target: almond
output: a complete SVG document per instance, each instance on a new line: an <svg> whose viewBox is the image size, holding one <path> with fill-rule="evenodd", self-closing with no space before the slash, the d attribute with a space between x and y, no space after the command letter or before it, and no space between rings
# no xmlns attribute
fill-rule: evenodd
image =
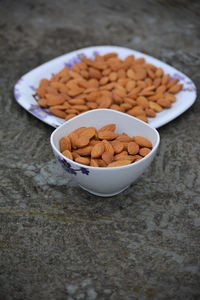
<svg viewBox="0 0 200 300"><path fill-rule="evenodd" d="M77 115L75 114L67 114L67 116L65 118L66 122L67 121L71 119Z"/></svg>
<svg viewBox="0 0 200 300"><path fill-rule="evenodd" d="M65 136L61 138L60 141L60 151L62 152L66 150L67 150L71 151L71 142L68 136Z"/></svg>
<svg viewBox="0 0 200 300"><path fill-rule="evenodd" d="M82 135L80 134L88 128L84 126L83 126L81 127L80 127L75 130L74 129L74 134L75 132L78 136Z"/></svg>
<svg viewBox="0 0 200 300"><path fill-rule="evenodd" d="M88 109L89 108L85 105L73 105L73 109L75 109L81 112L87 111Z"/></svg>
<svg viewBox="0 0 200 300"><path fill-rule="evenodd" d="M87 104L85 105L87 105L89 109L96 109L98 107L97 103L93 102L87 102Z"/></svg>
<svg viewBox="0 0 200 300"><path fill-rule="evenodd" d="M163 73L163 69L162 68L158 68L155 73L155 76L158 77L162 77L164 72Z"/></svg>
<svg viewBox="0 0 200 300"><path fill-rule="evenodd" d="M94 68L90 67L89 70L89 76L92 78L99 79L97 80L101 79L102 75L100 71Z"/></svg>
<svg viewBox="0 0 200 300"><path fill-rule="evenodd" d="M99 139L104 140L112 140L116 138L118 136L115 132L107 130L103 130L105 131L99 131L98 134Z"/></svg>
<svg viewBox="0 0 200 300"><path fill-rule="evenodd" d="M49 106L53 106L57 105L62 104L66 101L65 100L63 96L50 94L46 94L45 96L47 100L47 105Z"/></svg>
<svg viewBox="0 0 200 300"><path fill-rule="evenodd" d="M130 160L118 160L120 161L111 162L111 163L106 166L108 167L118 167L128 165L131 163Z"/></svg>
<svg viewBox="0 0 200 300"><path fill-rule="evenodd" d="M107 167L107 165L105 161L101 159L98 159L99 168L100 167Z"/></svg>
<svg viewBox="0 0 200 300"><path fill-rule="evenodd" d="M98 160L96 159L91 159L90 164L90 166L95 167L99 167Z"/></svg>
<svg viewBox="0 0 200 300"><path fill-rule="evenodd" d="M170 80L167 85L167 89L169 89L173 86L176 85L177 81L178 83L178 79L176 78L171 80Z"/></svg>
<svg viewBox="0 0 200 300"><path fill-rule="evenodd" d="M125 150L119 153L114 156L114 160L119 160L119 158L123 156L128 155L128 152Z"/></svg>
<svg viewBox="0 0 200 300"><path fill-rule="evenodd" d="M92 158L96 158L100 157L103 153L105 149L104 146L103 142L101 142L97 144L92 148L91 155Z"/></svg>
<svg viewBox="0 0 200 300"><path fill-rule="evenodd" d="M174 94L168 93L164 95L165 99L169 100L171 102L175 102L176 100L176 96Z"/></svg>
<svg viewBox="0 0 200 300"><path fill-rule="evenodd" d="M112 153L107 151L103 153L102 156L102 161L103 159L106 163L107 164L111 163L113 160L113 154L110 154Z"/></svg>
<svg viewBox="0 0 200 300"><path fill-rule="evenodd" d="M79 134L82 135L86 136L90 139L94 137L96 133L96 128L91 126L91 127L86 128Z"/></svg>
<svg viewBox="0 0 200 300"><path fill-rule="evenodd" d="M151 152L151 149L144 147L139 150L139 154L142 156L145 156Z"/></svg>
<svg viewBox="0 0 200 300"><path fill-rule="evenodd" d="M70 99L68 102L73 105L84 105L85 103L86 102L82 99L74 98L75 99Z"/></svg>
<svg viewBox="0 0 200 300"><path fill-rule="evenodd" d="M159 104L155 103L156 102L149 101L149 108L157 112L161 112L163 109L162 108Z"/></svg>
<svg viewBox="0 0 200 300"><path fill-rule="evenodd" d="M116 139L116 141L123 142L131 142L131 138L126 134L123 134L119 135Z"/></svg>
<svg viewBox="0 0 200 300"><path fill-rule="evenodd" d="M56 116L61 118L65 118L67 116L66 112L63 111L59 109L52 107L50 107L49 110L52 114Z"/></svg>
<svg viewBox="0 0 200 300"><path fill-rule="evenodd" d="M62 152L62 154L71 160L73 160L73 158L72 153L68 150L66 150Z"/></svg>
<svg viewBox="0 0 200 300"><path fill-rule="evenodd" d="M88 136L81 135L83 136L78 137L76 141L76 144L77 148L81 148L87 146L88 145L90 140Z"/></svg>
<svg viewBox="0 0 200 300"><path fill-rule="evenodd" d="M101 78L99 82L101 84L99 85L104 85L108 83L109 79L109 77L107 76L105 76Z"/></svg>
<svg viewBox="0 0 200 300"><path fill-rule="evenodd" d="M138 153L139 151L139 145L135 142L130 142L128 145L128 153L132 155L134 155Z"/></svg>
<svg viewBox="0 0 200 300"><path fill-rule="evenodd" d="M112 103L112 99L109 97L104 96L98 99L99 106L97 107L102 108L109 108L110 107Z"/></svg>
<svg viewBox="0 0 200 300"><path fill-rule="evenodd" d="M112 145L111 142L107 141L108 140L103 140L104 146L106 152L110 152L113 156L114 154L114 150Z"/></svg>
<svg viewBox="0 0 200 300"><path fill-rule="evenodd" d="M152 148L152 144L147 138L140 136L134 136L134 139L137 144L142 147Z"/></svg>
<svg viewBox="0 0 200 300"><path fill-rule="evenodd" d="M79 157L75 158L75 162L80 163L78 164L89 165L90 163L90 159L86 157L78 156Z"/></svg>
<svg viewBox="0 0 200 300"><path fill-rule="evenodd" d="M68 136L70 140L72 148L72 149L76 149L77 148L76 143L76 142L78 138L78 134L74 132L73 132L68 135Z"/></svg>
<svg viewBox="0 0 200 300"><path fill-rule="evenodd" d="M169 93L172 93L173 94L177 93L182 89L183 85L184 84L177 84L173 86L168 89Z"/></svg>
<svg viewBox="0 0 200 300"><path fill-rule="evenodd" d="M144 108L144 109L149 107L149 104L147 98L143 96L139 96L136 100L137 104L143 108Z"/></svg>
<svg viewBox="0 0 200 300"><path fill-rule="evenodd" d="M43 98L40 98L38 101L38 103L41 107L46 108L48 106L47 103L47 99Z"/></svg>
<svg viewBox="0 0 200 300"><path fill-rule="evenodd" d="M144 122L148 123L148 120L146 116L144 115L138 115L135 117L143 121Z"/></svg>
<svg viewBox="0 0 200 300"><path fill-rule="evenodd" d="M111 123L109 124L108 124L104 126L99 129L99 132L108 131L113 131L113 133L116 129L116 124Z"/></svg>
<svg viewBox="0 0 200 300"><path fill-rule="evenodd" d="M115 158L115 161L123 160L127 160L131 162L131 163L135 160L134 156L130 155L120 155L120 156L116 158L115 156L114 160Z"/></svg>
<svg viewBox="0 0 200 300"><path fill-rule="evenodd" d="M145 111L144 110L141 106L136 106L131 109L126 112L131 115L137 117L135 116L142 115L146 115Z"/></svg>
<svg viewBox="0 0 200 300"><path fill-rule="evenodd" d="M161 82L162 85L167 85L169 81L170 77L169 74L167 74L163 76Z"/></svg>
<svg viewBox="0 0 200 300"><path fill-rule="evenodd" d="M84 147L76 150L76 154L77 153L82 156L89 156L91 153L93 146L89 146L91 145Z"/></svg>
<svg viewBox="0 0 200 300"><path fill-rule="evenodd" d="M169 100L165 98L162 98L158 100L157 103L163 107L168 108L172 107L171 106L171 104L170 100Z"/></svg>
<svg viewBox="0 0 200 300"><path fill-rule="evenodd" d="M111 141L111 144L113 148L115 154L116 153L117 154L123 151L124 147L123 143L119 141L115 140L116 141Z"/></svg>
<svg viewBox="0 0 200 300"><path fill-rule="evenodd" d="M146 115L149 117L155 117L156 115L156 113L153 109L149 108L147 109L145 109Z"/></svg>

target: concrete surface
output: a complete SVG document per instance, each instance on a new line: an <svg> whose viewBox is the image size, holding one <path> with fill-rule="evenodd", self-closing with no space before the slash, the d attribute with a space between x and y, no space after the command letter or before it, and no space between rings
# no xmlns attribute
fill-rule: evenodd
<svg viewBox="0 0 200 300"><path fill-rule="evenodd" d="M198 99L190 109L175 120L159 129L161 137L161 143L156 160L138 181L123 193L114 197L104 199L89 194L67 180L61 168L57 165L49 144L49 137L53 129L35 118L18 105L13 98L13 87L19 77L40 64L64 53L87 46L109 44L129 47L147 53L172 65L189 76L199 87L200 47L200 30L199 1L128 1L88 1L84 0L62 1L20 1L0 0L0 199L0 299L6 300L17 299L67 300L124 299L174 299L195 300L200 299L200 275L199 271L200 253L200 135L200 104Z"/></svg>

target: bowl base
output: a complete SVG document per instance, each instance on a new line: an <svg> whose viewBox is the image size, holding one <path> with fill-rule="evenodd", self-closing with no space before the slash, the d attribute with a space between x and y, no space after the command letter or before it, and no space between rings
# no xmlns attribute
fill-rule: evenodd
<svg viewBox="0 0 200 300"><path fill-rule="evenodd" d="M127 189L130 185L129 185L122 189L116 192L112 193L106 193L108 194L104 193L98 193L88 189L79 184L80 187L90 193L97 196L104 197L111 197L116 195L122 192Z"/></svg>

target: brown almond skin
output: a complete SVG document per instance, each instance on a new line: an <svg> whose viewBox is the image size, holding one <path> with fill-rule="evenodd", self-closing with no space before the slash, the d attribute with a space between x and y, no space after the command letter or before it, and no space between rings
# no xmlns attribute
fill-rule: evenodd
<svg viewBox="0 0 200 300"><path fill-rule="evenodd" d="M89 146L91 145L85 147L77 149L76 148L76 153L77 153L82 156L90 156L91 154L91 152L93 148L93 146Z"/></svg>
<svg viewBox="0 0 200 300"><path fill-rule="evenodd" d="M72 148L73 149L77 149L76 142L76 141L78 138L78 134L74 132L73 132L68 135L68 136L70 140Z"/></svg>
<svg viewBox="0 0 200 300"><path fill-rule="evenodd" d="M62 152L66 150L67 150L71 151L71 142L68 136L65 136L61 138L60 141L60 151Z"/></svg>
<svg viewBox="0 0 200 300"><path fill-rule="evenodd" d="M149 108L147 109L145 109L146 115L149 117L155 117L156 115L156 113L153 109Z"/></svg>
<svg viewBox="0 0 200 300"><path fill-rule="evenodd" d="M42 98L38 100L38 103L41 107L46 108L48 106L47 103L47 99L43 98Z"/></svg>
<svg viewBox="0 0 200 300"><path fill-rule="evenodd" d="M147 98L143 96L139 96L136 100L137 104L143 108L144 108L144 109L149 107L149 104Z"/></svg>
<svg viewBox="0 0 200 300"><path fill-rule="evenodd" d="M100 167L107 167L107 165L105 161L101 159L98 159L99 168Z"/></svg>
<svg viewBox="0 0 200 300"><path fill-rule="evenodd" d="M137 118L147 123L148 123L148 120L146 116L142 115L138 115L136 118Z"/></svg>
<svg viewBox="0 0 200 300"><path fill-rule="evenodd" d="M107 151L103 153L102 156L102 160L104 160L106 164L108 164L112 162L113 160L113 154L111 154L111 153Z"/></svg>
<svg viewBox="0 0 200 300"><path fill-rule="evenodd" d="M74 129L74 133L78 134L79 137L81 134L87 127L83 126L81 127L80 127L75 130Z"/></svg>
<svg viewBox="0 0 200 300"><path fill-rule="evenodd" d="M116 129L116 124L108 124L104 126L99 129L99 132L106 131L113 131L113 133Z"/></svg>
<svg viewBox="0 0 200 300"><path fill-rule="evenodd" d="M135 162L142 159L143 157L140 155L138 154L133 156L134 158L133 162Z"/></svg>
<svg viewBox="0 0 200 300"><path fill-rule="evenodd" d="M90 163L90 159L86 157L84 157L80 156L76 158L75 161L76 162L80 164L87 165L91 164Z"/></svg>
<svg viewBox="0 0 200 300"><path fill-rule="evenodd" d="M112 140L116 138L118 136L115 132L106 130L104 131L99 131L98 134L99 139L104 140L104 139L107 140Z"/></svg>
<svg viewBox="0 0 200 300"><path fill-rule="evenodd" d="M47 94L45 95L47 99L47 105L49 106L53 106L63 104L65 101L64 97L59 95Z"/></svg>
<svg viewBox="0 0 200 300"><path fill-rule="evenodd" d="M175 102L176 100L176 96L173 94L167 93L166 95L165 93L165 97L164 95L165 99L166 99L170 101L171 102Z"/></svg>
<svg viewBox="0 0 200 300"><path fill-rule="evenodd" d="M128 144L128 152L129 154L134 155L138 153L139 151L139 145L135 142L131 142L129 143Z"/></svg>
<svg viewBox="0 0 200 300"><path fill-rule="evenodd" d="M71 119L77 115L75 114L68 114L65 118L66 122L67 121Z"/></svg>
<svg viewBox="0 0 200 300"><path fill-rule="evenodd" d="M68 150L66 150L62 152L62 154L71 160L73 160L73 158L72 153Z"/></svg>
<svg viewBox="0 0 200 300"><path fill-rule="evenodd" d="M183 85L184 84L177 84L169 88L168 92L173 94L177 93L182 89Z"/></svg>
<svg viewBox="0 0 200 300"><path fill-rule="evenodd" d="M145 156L151 152L151 149L144 147L139 150L139 154L144 157Z"/></svg>
<svg viewBox="0 0 200 300"><path fill-rule="evenodd" d="M114 150L112 145L111 142L107 141L108 140L103 140L105 151L106 152L110 152L113 156L114 154Z"/></svg>
<svg viewBox="0 0 200 300"><path fill-rule="evenodd" d="M101 157L101 156L103 153L105 149L104 146L103 142L101 142L95 145L94 146L92 149L91 153L91 157L93 158L97 158Z"/></svg>
<svg viewBox="0 0 200 300"><path fill-rule="evenodd" d="M115 156L115 161L124 160L128 160L132 163L135 159L134 156L130 155L121 155L121 156L117 158Z"/></svg>
<svg viewBox="0 0 200 300"><path fill-rule="evenodd" d="M170 78L169 74L167 74L163 76L161 82L162 85L164 85L168 84Z"/></svg>
<svg viewBox="0 0 200 300"><path fill-rule="evenodd" d="M76 141L76 144L77 148L81 148L87 146L89 144L90 140L88 136L81 135L83 136L78 137Z"/></svg>
<svg viewBox="0 0 200 300"><path fill-rule="evenodd" d="M157 103L163 107L166 108L170 108L171 106L171 102L165 98L162 98L158 100Z"/></svg>
<svg viewBox="0 0 200 300"><path fill-rule="evenodd" d="M134 140L139 146L143 147L152 148L152 144L149 140L144 137L140 136L134 136Z"/></svg>
<svg viewBox="0 0 200 300"><path fill-rule="evenodd" d="M116 138L116 141L123 142L131 142L131 139L128 135L122 134L120 135Z"/></svg>
<svg viewBox="0 0 200 300"><path fill-rule="evenodd" d="M127 156L128 154L129 153L125 150L119 153L114 156L114 160L119 160L119 158L123 156Z"/></svg>
<svg viewBox="0 0 200 300"><path fill-rule="evenodd" d="M49 110L52 114L56 116L61 118L65 118L67 115L67 113L59 109L52 107L50 107Z"/></svg>
<svg viewBox="0 0 200 300"><path fill-rule="evenodd" d="M112 143L111 144L114 150L114 153L118 154L119 153L123 151L124 147L123 143L119 141L115 140L110 142Z"/></svg>
<svg viewBox="0 0 200 300"><path fill-rule="evenodd" d="M68 102L73 105L84 105L85 104L85 100L76 98L72 99L71 98Z"/></svg>
<svg viewBox="0 0 200 300"><path fill-rule="evenodd" d="M132 162L129 160L118 160L120 161L116 161L111 163L106 166L108 167L118 167L126 165L128 165Z"/></svg>
<svg viewBox="0 0 200 300"><path fill-rule="evenodd" d="M92 127L85 128L85 130L83 130L80 134L81 137L83 135L86 136L90 139L94 137L96 133L96 128L91 126Z"/></svg>
<svg viewBox="0 0 200 300"><path fill-rule="evenodd" d="M98 160L96 159L91 159L90 164L90 166L95 167L99 167Z"/></svg>
<svg viewBox="0 0 200 300"><path fill-rule="evenodd" d="M173 86L176 85L177 81L178 83L178 79L174 79L170 81L169 82L167 85L167 89L169 89Z"/></svg>
<svg viewBox="0 0 200 300"><path fill-rule="evenodd" d="M164 109L161 107L162 106L157 103L150 101L149 102L149 108L157 112L160 112Z"/></svg>

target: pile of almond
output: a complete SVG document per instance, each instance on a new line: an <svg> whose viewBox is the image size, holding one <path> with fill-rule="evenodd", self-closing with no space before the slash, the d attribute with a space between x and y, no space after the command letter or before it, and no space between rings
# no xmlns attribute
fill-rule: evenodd
<svg viewBox="0 0 200 300"><path fill-rule="evenodd" d="M94 127L81 127L77 129L72 132L67 136L62 137L60 140L60 152L69 159L81 164L90 166L95 167L117 167L130 164L135 162L141 159L148 154L149 154L152 148L152 143L147 139L141 136L137 136L129 137L126 133L118 134L115 132L116 128L116 124L109 124L104 126L98 130Z"/></svg>
<svg viewBox="0 0 200 300"><path fill-rule="evenodd" d="M135 59L134 55L127 56L124 60L120 59L117 53L108 53L102 56L97 54L94 60L88 58L82 57L82 61L72 66L72 70L66 67L56 74L52 76L50 80L41 79L39 88L35 91L38 97L38 103L41 107L48 108L52 114L61 118L68 120L81 113L89 110L101 108L107 108L123 112L147 122L149 117L154 117L165 108L170 108L172 104L176 99L175 94L181 90L183 85L177 83L178 79L170 80L170 74L164 74L164 70L146 62L144 58Z"/></svg>

